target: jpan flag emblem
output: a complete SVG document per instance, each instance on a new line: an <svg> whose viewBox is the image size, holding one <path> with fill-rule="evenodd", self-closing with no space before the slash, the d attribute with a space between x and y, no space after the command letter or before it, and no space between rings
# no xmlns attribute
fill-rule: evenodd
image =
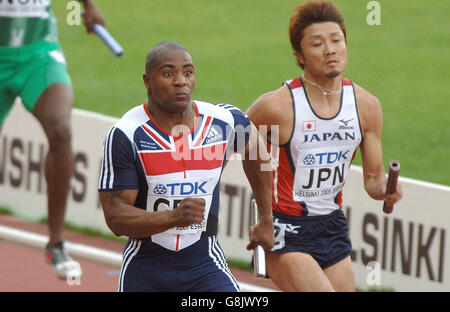
<svg viewBox="0 0 450 312"><path fill-rule="evenodd" d="M302 121L302 128L303 132L317 131L316 130L316 121L314 120L310 121Z"/></svg>

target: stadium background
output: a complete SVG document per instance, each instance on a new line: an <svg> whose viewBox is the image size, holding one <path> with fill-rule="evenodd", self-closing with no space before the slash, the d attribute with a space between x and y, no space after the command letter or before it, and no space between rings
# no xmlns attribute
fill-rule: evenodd
<svg viewBox="0 0 450 312"><path fill-rule="evenodd" d="M300 68L296 66L288 35L289 18L295 5L304 1L282 0L232 0L228 1L138 0L129 1L111 0L95 0L105 17L107 28L125 48L122 58L115 58L97 37L85 35L84 26L70 26L65 22L67 1L53 1L53 9L59 21L60 40L67 59L75 91L75 107L118 117L134 106L146 102L146 93L142 81L146 53L153 45L166 40L174 40L184 45L192 54L197 69L197 81L194 98L215 103L231 103L245 110L262 93L278 88L282 82L301 74ZM379 98L384 112L384 126L383 141L385 165L394 157L402 163L402 176L443 184L450 185L448 158L450 147L448 88L450 84L450 44L449 1L425 1L413 0L379 1L381 8L381 25L367 25L366 18L369 13L366 0L343 0L335 2L343 14L346 22L349 65L343 74ZM354 164L362 164L358 156Z"/></svg>
<svg viewBox="0 0 450 312"><path fill-rule="evenodd" d="M68 1L53 1L53 8L59 20L60 39L69 64L69 71L75 87L75 107L112 116L119 117L131 107L145 102L146 94L141 78L146 53L151 46L163 40L174 40L183 44L192 53L197 70L197 85L194 98L215 103L228 102L245 109L262 93L276 88L285 80L300 74L289 45L287 30L292 9L297 1L232 1L225 3L202 1L135 1L128 3L96 0L105 17L107 27L126 50L122 58L115 58L97 37L85 35L83 26L67 26L65 19L68 12L65 6ZM449 113L444 107L444 94L449 81L448 66L448 45L443 38L449 37L448 22L445 17L450 8L440 1L427 6L417 1L410 2L402 1L381 1L381 26L370 26L366 23L367 1L335 1L346 17L348 40L349 68L343 74L376 95L381 101L385 115L385 122L383 139L385 164L391 159L398 159L402 164L402 176L449 185L448 168L449 135L447 128ZM440 234L442 244L449 221L431 225L431 234L436 227ZM413 226L422 230L422 225L418 223ZM355 163L361 164L358 156ZM405 217L403 213L395 217Z"/></svg>

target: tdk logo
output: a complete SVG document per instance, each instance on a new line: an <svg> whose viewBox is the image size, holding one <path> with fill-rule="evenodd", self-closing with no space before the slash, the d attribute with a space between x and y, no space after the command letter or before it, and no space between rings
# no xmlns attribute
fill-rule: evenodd
<svg viewBox="0 0 450 312"><path fill-rule="evenodd" d="M348 160L349 158L348 154L351 150L348 150L344 152L343 151L337 152L330 152L311 154L306 155L304 159L303 160L304 165L314 165L317 159L319 165L324 164L333 164L342 160Z"/></svg>
<svg viewBox="0 0 450 312"><path fill-rule="evenodd" d="M153 190L154 194L161 195L165 195L167 191L167 190L163 184L159 184L155 186Z"/></svg>
<svg viewBox="0 0 450 312"><path fill-rule="evenodd" d="M160 184L156 186L153 190L154 194L161 195L184 195L201 194L205 194L208 192L204 188L207 182L208 181L202 182L196 182L192 183L188 182L180 183L172 183L164 185Z"/></svg>
<svg viewBox="0 0 450 312"><path fill-rule="evenodd" d="M315 158L313 154L309 154L304 158L303 163L306 165L314 165L315 161Z"/></svg>

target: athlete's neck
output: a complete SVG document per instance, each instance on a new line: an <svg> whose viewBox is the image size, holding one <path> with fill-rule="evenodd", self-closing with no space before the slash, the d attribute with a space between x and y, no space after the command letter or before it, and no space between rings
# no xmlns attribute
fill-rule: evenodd
<svg viewBox="0 0 450 312"><path fill-rule="evenodd" d="M323 93L331 95L338 93L341 90L342 78L341 74L332 77L328 77L325 75L314 75L307 71L302 75L304 82L309 84L314 87L318 89Z"/></svg>
<svg viewBox="0 0 450 312"><path fill-rule="evenodd" d="M322 118L330 118L336 115L340 108L341 99L343 90L342 83L342 77L340 75L330 78L326 77L322 78L315 76L308 78L310 76L302 76L303 84L311 107L316 114Z"/></svg>
<svg viewBox="0 0 450 312"><path fill-rule="evenodd" d="M148 113L151 117L154 122L162 129L173 136L177 137L187 133L191 132L194 127L196 123L196 111L193 103L191 103L186 110L179 112L172 112L162 109L157 105L152 105L149 100L146 104L146 108Z"/></svg>

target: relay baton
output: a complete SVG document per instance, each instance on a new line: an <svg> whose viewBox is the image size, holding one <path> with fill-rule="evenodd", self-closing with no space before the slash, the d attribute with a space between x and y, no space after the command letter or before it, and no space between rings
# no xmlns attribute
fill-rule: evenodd
<svg viewBox="0 0 450 312"><path fill-rule="evenodd" d="M96 35L102 40L117 57L121 56L123 53L123 49L120 45L101 24L94 24L93 26L93 30Z"/></svg>
<svg viewBox="0 0 450 312"><path fill-rule="evenodd" d="M400 163L397 161L391 161L389 166L389 170L386 189L386 195L392 194L395 193L397 186L398 177L400 168ZM391 206L384 202L383 209L384 213L389 214L393 211L393 205Z"/></svg>
<svg viewBox="0 0 450 312"><path fill-rule="evenodd" d="M264 249L259 245L258 244L254 250L253 258L254 268L254 275L257 277L266 277L266 273L265 254ZM252 225L255 226L258 222L258 211L256 201L255 199L252 199L251 204L251 211Z"/></svg>

